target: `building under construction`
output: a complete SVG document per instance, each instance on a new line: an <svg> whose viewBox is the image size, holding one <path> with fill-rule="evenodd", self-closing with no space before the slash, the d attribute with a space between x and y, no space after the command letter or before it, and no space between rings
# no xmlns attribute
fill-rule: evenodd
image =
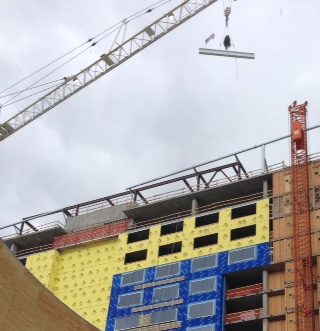
<svg viewBox="0 0 320 331"><path fill-rule="evenodd" d="M320 270L320 154L307 155L306 105L294 105L289 108L291 116L291 134L278 140L291 138L291 167L284 164L268 165L265 156L265 148L270 142L250 148L262 150L262 163L260 171L247 171L239 156L249 149L130 188L120 193L26 218L21 222L1 229L2 238L5 243L31 273L61 301L100 330L151 330L236 331L245 330L282 331L319 330Z"/></svg>

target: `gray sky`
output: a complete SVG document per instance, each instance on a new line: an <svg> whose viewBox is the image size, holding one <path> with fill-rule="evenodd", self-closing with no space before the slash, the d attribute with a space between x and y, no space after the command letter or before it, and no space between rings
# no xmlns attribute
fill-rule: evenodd
<svg viewBox="0 0 320 331"><path fill-rule="evenodd" d="M204 41L213 31L217 37L208 47L218 48L224 29L223 7L221 0L102 78L0 144L0 225L18 221L23 217L118 192L131 185L283 135L288 133L287 107L295 99L309 102L309 124L320 124L319 76L320 40L319 1L277 0L239 0L233 3L230 21L231 36L237 50L256 52L256 61L238 60L198 55L198 47L204 47ZM151 0L130 1L126 0L57 1L39 0L1 0L0 20L0 89L3 89L106 28L135 12L155 2ZM87 66L107 50L110 44L103 43L69 67L57 73L52 79L70 75ZM271 163L288 158L288 144L272 150ZM2 110L0 123L23 108L19 104ZM152 21L145 16L130 26L132 33ZM257 163L249 158L248 168L256 168ZM165 11L161 9L152 14L154 19ZM316 144L311 146L312 153L320 150Z"/></svg>

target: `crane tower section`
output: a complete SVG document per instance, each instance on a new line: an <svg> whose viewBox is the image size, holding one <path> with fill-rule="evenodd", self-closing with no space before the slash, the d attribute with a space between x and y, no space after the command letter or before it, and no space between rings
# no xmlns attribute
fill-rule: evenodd
<svg viewBox="0 0 320 331"><path fill-rule="evenodd" d="M307 110L307 102L299 105L295 102L289 107L291 134L291 151L292 173L293 214L294 228L293 226L294 236L294 257L295 279L295 295L296 317L296 331L315 330L314 319L314 311L312 261L310 214L309 192L308 171L308 154L306 122Z"/></svg>

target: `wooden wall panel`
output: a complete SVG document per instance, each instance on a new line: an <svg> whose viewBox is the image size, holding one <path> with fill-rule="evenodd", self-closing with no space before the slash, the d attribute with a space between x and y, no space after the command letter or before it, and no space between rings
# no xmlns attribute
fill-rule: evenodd
<svg viewBox="0 0 320 331"><path fill-rule="evenodd" d="M13 331L39 331L48 330L71 331L77 330L90 331L98 331L98 329L90 324L69 308L64 304L48 290L25 268L7 248L0 239L0 330Z"/></svg>
<svg viewBox="0 0 320 331"><path fill-rule="evenodd" d="M312 244L312 255L316 255L320 254L320 232L316 232L312 234L311 242Z"/></svg>
<svg viewBox="0 0 320 331"><path fill-rule="evenodd" d="M317 266L316 271L317 269L316 273L317 277L317 281L319 281L320 283L320 256L317 256Z"/></svg>
<svg viewBox="0 0 320 331"><path fill-rule="evenodd" d="M285 272L283 271L279 271L275 272L269 272L268 277L268 289L271 291L282 289L284 288L285 282Z"/></svg>
<svg viewBox="0 0 320 331"><path fill-rule="evenodd" d="M315 330L320 330L320 322L319 324L320 321L319 320L320 316L319 315L315 315Z"/></svg>
<svg viewBox="0 0 320 331"><path fill-rule="evenodd" d="M285 290L285 309L287 310L294 309L295 307L295 294L294 287L286 287Z"/></svg>
<svg viewBox="0 0 320 331"><path fill-rule="evenodd" d="M292 216L286 216L288 217L283 217L276 219L273 220L273 239L279 239L287 237L292 237L293 235L293 220Z"/></svg>
<svg viewBox="0 0 320 331"><path fill-rule="evenodd" d="M277 320L275 321L270 321L268 324L268 331L286 331L286 321L284 320Z"/></svg>
<svg viewBox="0 0 320 331"><path fill-rule="evenodd" d="M279 262L288 260L293 259L293 239L291 238L286 238L288 239L284 239L277 241L273 242L273 261L275 262Z"/></svg>
<svg viewBox="0 0 320 331"><path fill-rule="evenodd" d="M320 209L318 210L311 211L310 215L311 229L312 232L320 231Z"/></svg>
<svg viewBox="0 0 320 331"><path fill-rule="evenodd" d="M295 312L288 312L286 315L286 331L296 331L295 318Z"/></svg>
<svg viewBox="0 0 320 331"><path fill-rule="evenodd" d="M281 171L273 174L273 195L281 195L287 193L289 193L291 190L291 179L290 170L288 169Z"/></svg>
<svg viewBox="0 0 320 331"><path fill-rule="evenodd" d="M309 183L310 187L317 186L319 186L320 184L320 162L316 162L309 165Z"/></svg>
<svg viewBox="0 0 320 331"><path fill-rule="evenodd" d="M277 295L279 296L274 296L268 297L268 312L269 316L275 316L279 315L284 314L285 310L285 296L283 295Z"/></svg>
<svg viewBox="0 0 320 331"><path fill-rule="evenodd" d="M281 217L288 216L292 214L292 194L285 194L287 195L278 196L273 198L273 210L272 208L273 213L272 214L274 219Z"/></svg>
<svg viewBox="0 0 320 331"><path fill-rule="evenodd" d="M285 284L288 285L291 283L294 283L294 277L295 273L294 266L294 262L292 261L290 261L285 263ZM316 276L317 272L317 266L315 265L313 265L313 275ZM314 279L316 278L315 276Z"/></svg>
<svg viewBox="0 0 320 331"><path fill-rule="evenodd" d="M287 285L290 284L294 283L294 277L295 273L294 269L294 265L293 261L290 261L285 263L285 282Z"/></svg>

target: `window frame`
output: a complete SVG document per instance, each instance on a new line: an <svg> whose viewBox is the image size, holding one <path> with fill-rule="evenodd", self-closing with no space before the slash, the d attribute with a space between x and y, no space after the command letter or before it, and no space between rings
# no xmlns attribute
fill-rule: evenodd
<svg viewBox="0 0 320 331"><path fill-rule="evenodd" d="M143 304L143 300L144 292L142 289L141 291L137 291L120 294L118 297L117 304L117 309L125 309L142 305ZM140 303L131 305L122 306L118 305L120 304L120 298L126 296L132 295L135 294L141 294L140 299Z"/></svg>
<svg viewBox="0 0 320 331"><path fill-rule="evenodd" d="M191 260L190 271L191 273L198 272L204 270L206 270L216 268L218 267L218 254L209 254L211 255L207 255L195 258ZM212 257L210 256L215 256L215 265L207 268L208 267L199 269L196 270L193 270L193 264L195 260L197 260L202 259L208 257Z"/></svg>
<svg viewBox="0 0 320 331"><path fill-rule="evenodd" d="M153 310L151 313L151 315L154 313L166 311L173 310L175 310L175 318L171 320L158 322L156 323L151 324L154 325L159 325L163 323L168 323L173 322L178 320L178 315L179 311L178 307L170 307L169 309L157 310ZM152 316L151 317L151 322L152 320Z"/></svg>
<svg viewBox="0 0 320 331"><path fill-rule="evenodd" d="M244 262L257 260L257 256L258 254L257 249L257 245L253 245L255 246L248 246L236 249L230 250L228 253L228 265L233 265L238 263L242 263ZM254 250L254 256L253 258L249 258L242 260L230 263L230 253L237 251L241 251L242 250L247 249L249 248L253 248Z"/></svg>
<svg viewBox="0 0 320 331"><path fill-rule="evenodd" d="M218 291L217 290L218 278L215 274L215 276L212 276L200 278L190 280L189 284L189 288L188 295L190 296L197 295L213 291L214 292ZM207 280L208 279L215 279L214 289L212 290L199 292L195 293L191 293L191 284L197 282L205 280Z"/></svg>
<svg viewBox="0 0 320 331"><path fill-rule="evenodd" d="M129 330L133 328L139 327L140 322L137 326L135 326L128 328L116 328L116 324L117 320L125 318L129 318L133 316L138 316L138 320L140 320L140 316L142 315L139 314L131 314L133 315L124 316L120 316L115 318L114 323L114 330L116 331Z"/></svg>
<svg viewBox="0 0 320 331"><path fill-rule="evenodd" d="M155 277L154 279L156 280L168 278L177 276L181 274L181 262L173 262L175 263L166 264L158 266L156 266L155 271ZM164 276L160 277L157 276L157 271L159 267L169 266L171 265L175 265L173 264L178 264L178 273Z"/></svg>
<svg viewBox="0 0 320 331"><path fill-rule="evenodd" d="M186 328L186 331L196 331L204 327L212 327L212 331L215 331L216 329L216 324L214 323L215 324L201 325L193 327L190 327Z"/></svg>
<svg viewBox="0 0 320 331"><path fill-rule="evenodd" d="M211 299L213 300L208 300L200 301L188 304L187 317L188 320L194 319L203 318L210 316L216 316L216 299ZM204 303L213 302L213 306L214 310L213 314L202 316L195 317L191 317L189 316L190 312L190 307L197 305L204 304Z"/></svg>
<svg viewBox="0 0 320 331"><path fill-rule="evenodd" d="M146 275L146 269L142 269L143 273L143 279L140 281L135 282L131 283L123 284L123 275L126 275L135 273L141 271L141 268L140 270L136 270L131 272L121 274L121 278L120 287L130 286L142 283L145 281Z"/></svg>
<svg viewBox="0 0 320 331"><path fill-rule="evenodd" d="M179 298L180 294L180 283L175 283L173 284L166 285L155 287L154 287L152 295L152 303L156 303L170 301L174 300L178 298ZM165 299L155 301L155 294L156 290L164 288L168 288L170 287L178 287L177 296L175 298Z"/></svg>

